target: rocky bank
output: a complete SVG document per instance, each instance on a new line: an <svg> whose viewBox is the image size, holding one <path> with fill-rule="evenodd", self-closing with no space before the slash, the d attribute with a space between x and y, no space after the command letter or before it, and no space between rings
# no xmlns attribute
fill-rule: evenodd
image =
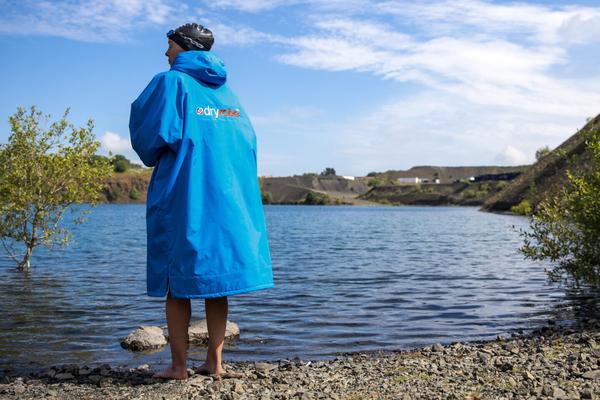
<svg viewBox="0 0 600 400"><path fill-rule="evenodd" d="M191 377L183 381L158 381L151 378L153 372L147 364L133 369L106 365L91 367L72 365L57 366L45 371L33 372L25 376L4 376L0 385L0 398L9 399L263 399L403 399L600 399L600 321L591 319L585 328L546 327L526 335L515 334L509 338L498 337L495 341L439 344L409 351L345 355L328 361L281 360L275 363L229 363L227 367L244 374L242 379L223 379L195 374L193 365L190 371Z"/></svg>

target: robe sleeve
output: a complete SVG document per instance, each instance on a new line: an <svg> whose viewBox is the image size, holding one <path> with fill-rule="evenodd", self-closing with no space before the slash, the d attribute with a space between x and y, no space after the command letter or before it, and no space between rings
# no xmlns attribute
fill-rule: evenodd
<svg viewBox="0 0 600 400"><path fill-rule="evenodd" d="M175 74L163 73L154 77L153 79L136 100L132 103L129 124L131 143L133 148L145 165L149 167L155 166L164 150L177 152L182 136L184 113L184 102L181 85L181 81Z"/></svg>

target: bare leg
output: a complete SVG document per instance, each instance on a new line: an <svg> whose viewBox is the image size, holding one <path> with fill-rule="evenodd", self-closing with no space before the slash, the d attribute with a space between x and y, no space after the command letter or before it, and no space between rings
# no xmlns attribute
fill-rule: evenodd
<svg viewBox="0 0 600 400"><path fill-rule="evenodd" d="M188 378L187 369L188 329L191 316L191 303L189 299L182 299L172 298L169 291L167 296L166 305L166 313L169 335L169 340L171 351L172 363L170 367L154 375L153 378L176 379L184 379Z"/></svg>
<svg viewBox="0 0 600 400"><path fill-rule="evenodd" d="M209 340L206 359L205 363L200 368L200 370L207 373L220 375L226 372L222 366L222 353L226 328L228 309L228 300L226 296L221 298L205 299L205 307Z"/></svg>

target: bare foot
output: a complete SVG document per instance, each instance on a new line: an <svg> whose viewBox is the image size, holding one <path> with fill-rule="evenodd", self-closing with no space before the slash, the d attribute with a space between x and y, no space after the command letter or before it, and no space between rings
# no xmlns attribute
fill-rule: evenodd
<svg viewBox="0 0 600 400"><path fill-rule="evenodd" d="M152 377L152 378L161 379L175 379L180 380L187 379L188 377L187 368L185 369L175 369L172 367L170 367L160 372L155 373Z"/></svg>
<svg viewBox="0 0 600 400"><path fill-rule="evenodd" d="M240 378L244 377L243 373L227 370L221 367L217 369L218 368L211 368L206 362L199 367L195 369L195 372L202 375L209 375L217 379L221 379Z"/></svg>
<svg viewBox="0 0 600 400"><path fill-rule="evenodd" d="M216 366L210 365L206 362L196 369L196 372L202 375L220 375L226 372L225 371L222 367L223 366Z"/></svg>

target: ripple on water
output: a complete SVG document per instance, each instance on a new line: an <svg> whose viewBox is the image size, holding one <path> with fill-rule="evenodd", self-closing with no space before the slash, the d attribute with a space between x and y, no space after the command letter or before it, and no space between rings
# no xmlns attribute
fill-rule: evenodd
<svg viewBox="0 0 600 400"><path fill-rule="evenodd" d="M561 321L573 321L598 312L598 296L570 291L547 282L542 265L523 260L518 251L521 240L516 232L528 224L525 218L482 213L473 208L441 207L339 207L265 206L265 212L276 284L274 289L230 297L230 319L240 325L242 335L237 342L227 345L227 358L234 360L271 360L298 356L304 358L329 358L344 352L403 349L440 342L486 339L520 329L531 329L551 318ZM61 251L35 250L31 274L15 272L7 258L0 254L0 266L4 274L0 284L0 368L15 368L67 363L108 363L130 365L169 361L168 348L149 354L134 354L120 348L119 340L138 325L166 325L163 299L147 297L145 293L145 205L102 205L93 210L86 224L70 226L77 243ZM193 319L203 318L203 301L193 299ZM203 360L205 349L192 347L189 356L194 360Z"/></svg>

